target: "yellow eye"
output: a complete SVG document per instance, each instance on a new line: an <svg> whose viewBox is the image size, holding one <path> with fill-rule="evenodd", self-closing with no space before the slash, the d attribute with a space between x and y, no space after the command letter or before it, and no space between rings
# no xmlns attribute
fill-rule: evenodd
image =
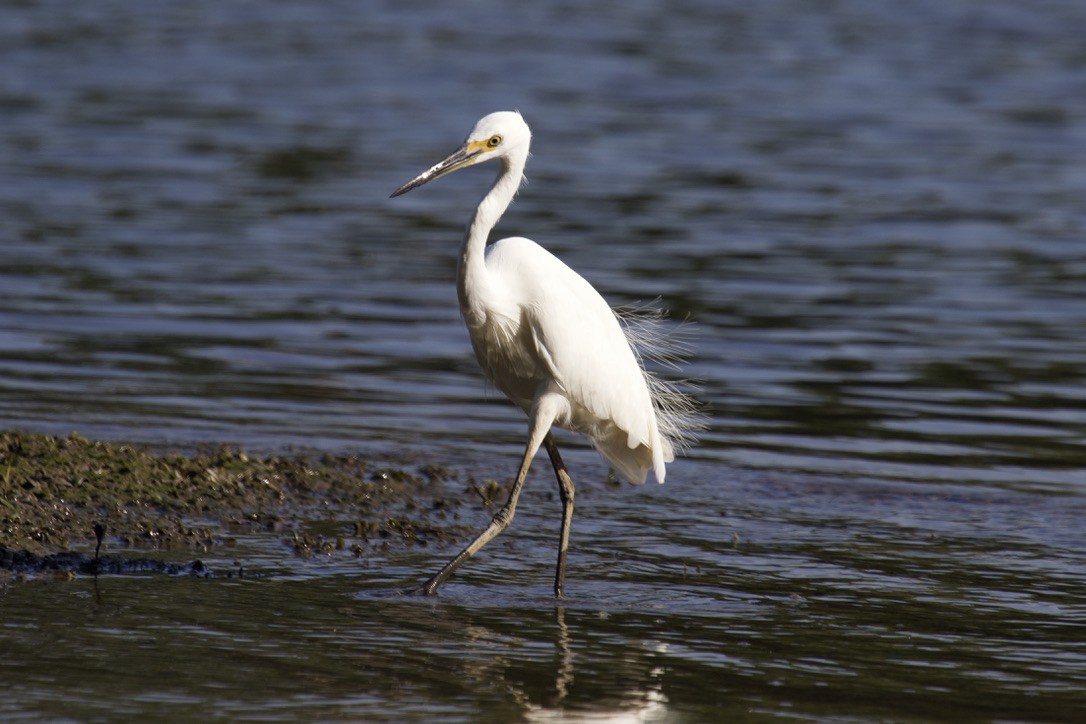
<svg viewBox="0 0 1086 724"><path fill-rule="evenodd" d="M503 139L501 135L494 135L487 140L486 144L488 148L495 148L501 144Z"/></svg>

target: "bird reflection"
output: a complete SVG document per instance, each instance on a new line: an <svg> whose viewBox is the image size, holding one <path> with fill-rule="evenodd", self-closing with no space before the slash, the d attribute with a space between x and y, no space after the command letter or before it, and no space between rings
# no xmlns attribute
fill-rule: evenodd
<svg viewBox="0 0 1086 724"><path fill-rule="evenodd" d="M376 654L369 644L358 669L394 669L416 673L421 665L426 686L432 686L438 700L474 698L484 693L485 700L505 711L512 703L526 721L642 721L659 719L670 712L662 684L667 670L660 660L667 652L667 645L652 638L651 623L579 604L575 608L559 602L544 607L519 601L473 602L468 606L445 603L431 605L403 604L416 598L397 598L387 607L368 607L362 617L367 626L382 628L395 620L397 650L410 652L402 663L407 670L388 660L385 648Z"/></svg>
<svg viewBox="0 0 1086 724"><path fill-rule="evenodd" d="M566 621L566 609L560 604L555 607L556 635L555 640L556 662L554 681L555 698L544 704L533 703L527 692L508 681L509 688L514 697L524 708L525 719L530 722L545 722L570 721L571 715L581 722L641 722L659 720L667 711L667 700L662 690L662 677L665 670L661 667L653 667L649 672L650 680L644 689L630 687L617 696L611 694L603 700L586 707L572 702L570 696L575 677L575 649L571 630ZM666 645L660 644L654 648L657 653L664 653ZM605 699L618 700L609 706Z"/></svg>

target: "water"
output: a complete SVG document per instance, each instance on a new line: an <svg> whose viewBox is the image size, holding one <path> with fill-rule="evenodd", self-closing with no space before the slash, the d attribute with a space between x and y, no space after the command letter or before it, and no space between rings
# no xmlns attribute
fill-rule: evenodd
<svg viewBox="0 0 1086 724"><path fill-rule="evenodd" d="M364 561L294 561L271 540L236 553L265 574L245 581L136 578L13 587L0 593L6 716L58 717L522 719L621 714L649 719L895 717L1069 719L1085 705L1086 511L1086 205L1086 9L1078 2L766 2L486 3L78 3L8 3L0 24L0 425L178 447L233 441L259 453L299 446L442 463L479 478L510 475L524 437L523 416L482 383L456 312L453 277L460 232L490 173L466 172L394 201L387 194L453 149L481 114L519 107L536 133L528 185L499 231L532 236L580 271L616 305L654 299L696 323L690 367L711 422L699 448L670 468L666 487L610 488L601 462L575 439L565 440L579 493L565 606L547 596L557 519L552 483L540 464L513 528L452 581L439 601L404 600L391 592L441 563L451 550L386 551Z"/></svg>

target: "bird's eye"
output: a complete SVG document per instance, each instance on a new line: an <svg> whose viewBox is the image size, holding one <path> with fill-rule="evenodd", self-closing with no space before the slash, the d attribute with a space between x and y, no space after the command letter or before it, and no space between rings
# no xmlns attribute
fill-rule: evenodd
<svg viewBox="0 0 1086 724"><path fill-rule="evenodd" d="M502 143L502 136L498 135L494 135L487 140L486 144L488 148L495 148Z"/></svg>

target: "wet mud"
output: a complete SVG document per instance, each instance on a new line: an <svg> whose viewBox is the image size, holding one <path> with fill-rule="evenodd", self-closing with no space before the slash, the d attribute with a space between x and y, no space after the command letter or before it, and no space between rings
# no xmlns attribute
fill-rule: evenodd
<svg viewBox="0 0 1086 724"><path fill-rule="evenodd" d="M202 562L176 563L177 553L197 552L232 543L236 534L262 531L280 535L286 552L301 555L319 553L361 555L372 546L425 545L463 537L465 528L458 524L460 507L466 502L479 503L474 481L462 492L454 475L439 465L412 470L376 466L355 455L300 454L253 457L231 446L196 454L154 451L141 446L91 441L74 434L65 438L10 430L0 434L0 572L7 578L39 573L74 575L144 572L209 575ZM169 562L145 555L148 549L174 552ZM117 549L140 549L140 556L116 555Z"/></svg>
<svg viewBox="0 0 1086 724"><path fill-rule="evenodd" d="M213 571L198 559L191 562L174 562L145 557L134 557L114 555L99 556L81 552L71 551L42 555L35 554L25 550L13 550L0 546L0 567L16 578L32 574L52 574L61 579L82 575L94 576L116 574L151 573L170 575L189 575L197 577L211 577L215 575L223 575L229 577L244 576L244 569L240 568L218 572Z"/></svg>

